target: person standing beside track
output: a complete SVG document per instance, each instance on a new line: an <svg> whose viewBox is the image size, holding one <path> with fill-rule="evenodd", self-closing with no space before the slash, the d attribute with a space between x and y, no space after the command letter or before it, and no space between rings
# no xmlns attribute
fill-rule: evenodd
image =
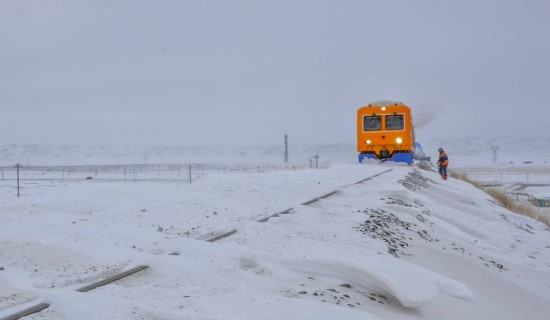
<svg viewBox="0 0 550 320"><path fill-rule="evenodd" d="M439 159L437 163L437 164L439 167L439 172L443 179L446 180L447 180L447 168L449 161L447 156L443 148L439 148L438 150L439 154Z"/></svg>

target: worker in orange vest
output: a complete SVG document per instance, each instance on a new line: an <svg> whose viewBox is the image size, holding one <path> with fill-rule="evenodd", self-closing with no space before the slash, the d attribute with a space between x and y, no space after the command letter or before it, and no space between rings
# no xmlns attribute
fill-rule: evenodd
<svg viewBox="0 0 550 320"><path fill-rule="evenodd" d="M447 156L443 148L440 148L438 149L439 153L439 159L437 163L437 164L439 167L439 172L443 179L446 180L447 180L447 168L449 161Z"/></svg>

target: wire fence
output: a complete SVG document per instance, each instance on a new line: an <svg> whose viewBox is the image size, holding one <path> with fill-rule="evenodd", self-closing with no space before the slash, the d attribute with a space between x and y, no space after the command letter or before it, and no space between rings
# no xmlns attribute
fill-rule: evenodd
<svg viewBox="0 0 550 320"><path fill-rule="evenodd" d="M201 163L187 164L151 164L129 165L90 165L68 166L19 166L19 180L90 180L115 181L171 181L192 182L213 173L221 174L226 173L264 173L285 170L299 170L328 167L328 163L318 163L317 165L305 162L296 162L284 164L263 164L257 165ZM11 167L0 167L0 181L17 180L17 169L15 165Z"/></svg>
<svg viewBox="0 0 550 320"><path fill-rule="evenodd" d="M515 183L538 183L545 184L550 183L550 171L540 171L536 172L530 171L513 171L513 172L504 170L498 171L474 171L462 170L458 172L464 173L472 179L481 183L500 183L504 184Z"/></svg>
<svg viewBox="0 0 550 320"><path fill-rule="evenodd" d="M518 203L532 205L535 209L537 214L546 217L543 221L550 219L550 168L534 168L528 169L506 168L501 169L497 168L461 168L458 172L466 174L468 178L480 184L485 187L495 188L499 189Z"/></svg>
<svg viewBox="0 0 550 320"><path fill-rule="evenodd" d="M174 164L140 164L118 165L34 166L27 166L17 165L0 167L0 195L15 194L19 196L21 190L32 188L43 181L51 184L57 182L69 183L82 181L113 182L163 182L192 183L213 174L256 173L266 173L278 171L284 171L314 169L322 169L329 166L330 162L322 162L302 161L300 162L291 162L284 164L242 164L220 163L196 163Z"/></svg>

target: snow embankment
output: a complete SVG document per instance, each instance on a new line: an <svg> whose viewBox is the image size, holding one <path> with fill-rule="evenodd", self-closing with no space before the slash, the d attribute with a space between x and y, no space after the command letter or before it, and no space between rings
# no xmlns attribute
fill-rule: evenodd
<svg viewBox="0 0 550 320"><path fill-rule="evenodd" d="M310 170L266 173L212 175L191 185L178 182L34 182L19 199L0 193L0 268L0 317L11 314L30 300L52 304L39 315L47 319L150 318L173 319L189 318L198 319L407 319L411 318L436 319L516 319L520 317L542 320L550 311L550 232L544 225L501 208L489 196L469 185L453 179L441 181L437 174L405 165L336 165L326 170ZM75 289L139 264L149 265L148 269L130 277L86 293L76 293ZM213 234L237 228L237 233L214 243L203 241ZM337 194L307 206L299 203L337 189ZM260 219L290 207L295 209L261 224ZM352 183L389 169L394 170L360 184Z"/></svg>

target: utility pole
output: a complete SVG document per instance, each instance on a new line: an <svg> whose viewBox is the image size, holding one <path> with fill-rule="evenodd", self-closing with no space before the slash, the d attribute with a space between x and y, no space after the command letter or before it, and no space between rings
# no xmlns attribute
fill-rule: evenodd
<svg viewBox="0 0 550 320"><path fill-rule="evenodd" d="M310 169L312 169L312 163L313 159L311 157L309 160L310 165Z"/></svg>
<svg viewBox="0 0 550 320"><path fill-rule="evenodd" d="M312 158L315 158L315 164L317 170L318 168L318 163L319 155L316 155Z"/></svg>
<svg viewBox="0 0 550 320"><path fill-rule="evenodd" d="M493 153L493 162L496 163L497 161L497 153L499 146L498 148L498 144L497 146L491 146Z"/></svg>
<svg viewBox="0 0 550 320"><path fill-rule="evenodd" d="M16 164L17 174L17 196L19 199L20 195L20 191L19 174L19 168L22 166L19 164L20 163Z"/></svg>
<svg viewBox="0 0 550 320"><path fill-rule="evenodd" d="M284 159L285 163L288 163L289 159L288 158L288 136L285 132L284 139L285 137L285 150Z"/></svg>

